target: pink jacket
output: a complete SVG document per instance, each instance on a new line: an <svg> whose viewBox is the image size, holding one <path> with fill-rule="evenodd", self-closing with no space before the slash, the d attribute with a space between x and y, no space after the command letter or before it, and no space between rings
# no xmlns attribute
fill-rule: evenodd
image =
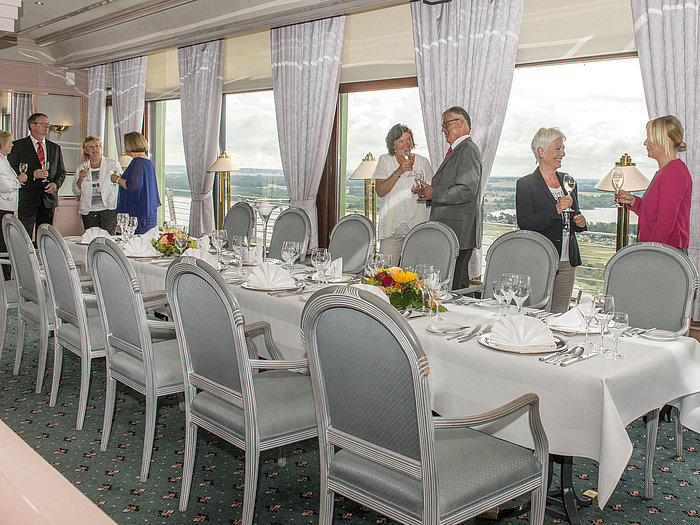
<svg viewBox="0 0 700 525"><path fill-rule="evenodd" d="M674 159L658 171L642 198L635 196L635 204L627 205L629 209L638 215L638 229L637 240L641 242L661 242L679 248L685 248L689 245L690 211L692 188L692 180L687 166L679 159Z"/></svg>

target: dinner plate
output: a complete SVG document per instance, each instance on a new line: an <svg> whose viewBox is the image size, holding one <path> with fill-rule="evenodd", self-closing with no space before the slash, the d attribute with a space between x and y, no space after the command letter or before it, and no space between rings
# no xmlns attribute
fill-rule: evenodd
<svg viewBox="0 0 700 525"><path fill-rule="evenodd" d="M329 278L327 282L330 284L347 283L351 281L355 277L352 275L343 274L341 277L333 278ZM319 282L317 279L313 278L313 274L305 277L306 280L315 282Z"/></svg>
<svg viewBox="0 0 700 525"><path fill-rule="evenodd" d="M290 291L298 289L303 283L297 283L293 286L287 287L268 287L255 285L255 284L248 281L241 284L242 287L250 290L263 291L269 292L274 291Z"/></svg>
<svg viewBox="0 0 700 525"><path fill-rule="evenodd" d="M513 353L528 354L548 353L563 350L567 348L567 341L555 335L554 337L555 341L555 345L542 345L518 346L503 344L501 344L491 341L491 333L486 333L479 337L478 341L482 345L492 349Z"/></svg>
<svg viewBox="0 0 700 525"><path fill-rule="evenodd" d="M465 330L464 326L462 325L451 323L440 323L438 324L431 324L426 327L426 330L431 333L442 335L448 335L457 333L461 330Z"/></svg>
<svg viewBox="0 0 700 525"><path fill-rule="evenodd" d="M660 341L664 341L675 340L681 337L673 332L661 329L653 329L639 335L642 337L651 340Z"/></svg>
<svg viewBox="0 0 700 525"><path fill-rule="evenodd" d="M164 256L164 254L160 252L157 252L159 253L148 255L125 255L129 258L140 259L154 259L159 258Z"/></svg>

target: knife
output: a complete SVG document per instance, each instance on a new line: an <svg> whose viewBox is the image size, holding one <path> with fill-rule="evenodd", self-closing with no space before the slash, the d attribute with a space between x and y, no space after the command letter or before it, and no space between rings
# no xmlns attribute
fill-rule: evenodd
<svg viewBox="0 0 700 525"><path fill-rule="evenodd" d="M565 360L558 364L563 367L568 366L576 362L585 360L595 356L599 354L596 353L587 353L589 354L584 354L578 357Z"/></svg>

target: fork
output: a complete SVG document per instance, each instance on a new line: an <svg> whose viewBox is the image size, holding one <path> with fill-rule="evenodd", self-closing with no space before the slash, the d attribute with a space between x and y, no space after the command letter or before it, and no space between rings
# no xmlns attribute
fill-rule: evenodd
<svg viewBox="0 0 700 525"><path fill-rule="evenodd" d="M492 328L493 324L484 324L486 325L482 325L480 329L474 333L469 334L458 340L459 344L467 341L475 337L480 337L484 332L488 332Z"/></svg>

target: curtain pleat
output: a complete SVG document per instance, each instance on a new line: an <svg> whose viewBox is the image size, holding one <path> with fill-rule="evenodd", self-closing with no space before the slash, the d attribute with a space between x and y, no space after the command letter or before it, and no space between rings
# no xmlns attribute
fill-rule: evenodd
<svg viewBox="0 0 700 525"><path fill-rule="evenodd" d="M124 151L123 136L127 133L135 131L142 132L144 111L148 57L139 57L111 63L112 75L112 100L114 116L115 135L118 156Z"/></svg>

